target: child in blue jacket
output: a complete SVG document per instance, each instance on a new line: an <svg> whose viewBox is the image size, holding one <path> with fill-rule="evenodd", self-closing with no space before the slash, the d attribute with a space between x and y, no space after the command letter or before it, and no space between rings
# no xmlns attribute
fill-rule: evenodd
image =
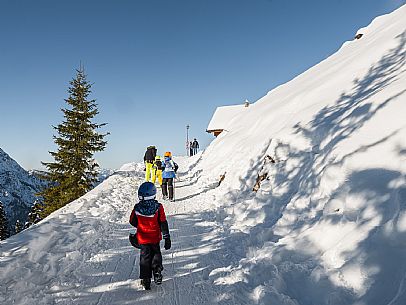
<svg viewBox="0 0 406 305"><path fill-rule="evenodd" d="M171 152L166 152L164 155L164 159L162 162L162 169L163 167L162 176L162 190L164 199L168 199L168 197L170 201L174 201L174 192L173 181L175 177L176 179L176 174L178 167L178 165L172 160L172 156Z"/></svg>

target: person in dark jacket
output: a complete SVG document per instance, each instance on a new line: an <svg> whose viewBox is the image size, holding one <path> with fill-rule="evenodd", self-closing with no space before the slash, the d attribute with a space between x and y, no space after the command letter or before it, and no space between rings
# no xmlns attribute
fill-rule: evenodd
<svg viewBox="0 0 406 305"><path fill-rule="evenodd" d="M158 150L154 147L156 146L148 146L146 151L144 155L145 171L146 171L145 176L145 181L147 182L151 180L152 171L153 163L154 163L157 151Z"/></svg>
<svg viewBox="0 0 406 305"><path fill-rule="evenodd" d="M196 138L194 138L194 140L192 144L193 151L193 155L197 154L199 148L199 144Z"/></svg>
<svg viewBox="0 0 406 305"><path fill-rule="evenodd" d="M171 247L171 242L168 224L163 206L155 199L156 195L156 188L154 184L150 182L145 182L138 188L138 196L140 201L134 207L130 216L130 224L137 229L136 234L130 237L131 244L141 250L140 255L140 275L141 283L146 290L150 290L151 280L151 274L154 278L154 282L158 285L162 283L162 273L163 268L162 261L162 255L160 249L160 241L163 237L165 241L164 248L168 251Z"/></svg>

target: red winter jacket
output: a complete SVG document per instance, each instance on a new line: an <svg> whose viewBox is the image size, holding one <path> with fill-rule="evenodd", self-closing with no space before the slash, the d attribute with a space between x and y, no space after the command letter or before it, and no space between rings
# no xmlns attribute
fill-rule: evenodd
<svg viewBox="0 0 406 305"><path fill-rule="evenodd" d="M139 244L154 244L159 243L162 238L161 231L164 238L169 238L169 231L165 213L163 206L159 202L154 199L150 200L144 200L135 205L130 217L130 224L137 228L137 238Z"/></svg>

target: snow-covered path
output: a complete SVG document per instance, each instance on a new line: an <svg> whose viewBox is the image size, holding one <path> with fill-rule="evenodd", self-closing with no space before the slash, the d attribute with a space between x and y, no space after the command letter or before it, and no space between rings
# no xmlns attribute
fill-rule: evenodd
<svg viewBox="0 0 406 305"><path fill-rule="evenodd" d="M139 286L138 274L139 252L129 245L128 234L131 227L128 223L129 215L136 200L137 187L142 181L143 172L137 170L138 166L133 170L117 172L101 185L83 197L59 211L45 222L31 228L23 233L13 237L1 246L2 254L0 262L0 300L1 304L132 304L136 303L149 304L234 304L236 300L230 299L223 285L213 285L209 275L213 269L229 266L228 261L230 257L222 246L221 231L213 218L215 213L199 210L208 206L206 201L214 199L207 192L200 192L191 181L192 178L182 177L176 184L176 203L164 202L173 241L172 249L168 251L162 249L164 258L164 280L161 286L153 286L152 291L146 292Z"/></svg>

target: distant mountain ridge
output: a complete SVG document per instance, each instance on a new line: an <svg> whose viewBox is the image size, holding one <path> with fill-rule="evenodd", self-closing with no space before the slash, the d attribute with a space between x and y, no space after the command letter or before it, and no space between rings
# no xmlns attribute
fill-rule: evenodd
<svg viewBox="0 0 406 305"><path fill-rule="evenodd" d="M27 220L27 216L36 198L35 194L48 184L43 180L37 177L37 175L33 172L29 172L24 169L4 151L0 147L0 200L4 205L10 229L14 232L14 226L17 220L23 223Z"/></svg>

